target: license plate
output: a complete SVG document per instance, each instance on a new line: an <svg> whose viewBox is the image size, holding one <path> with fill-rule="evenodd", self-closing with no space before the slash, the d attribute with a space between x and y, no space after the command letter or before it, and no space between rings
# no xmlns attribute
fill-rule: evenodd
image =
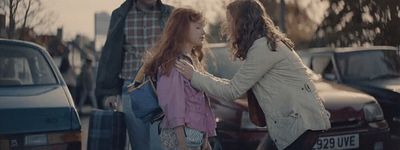
<svg viewBox="0 0 400 150"><path fill-rule="evenodd" d="M348 149L359 148L359 135L357 134L351 134L347 135L333 136L323 137L319 137L316 143L313 147L314 150L329 150Z"/></svg>

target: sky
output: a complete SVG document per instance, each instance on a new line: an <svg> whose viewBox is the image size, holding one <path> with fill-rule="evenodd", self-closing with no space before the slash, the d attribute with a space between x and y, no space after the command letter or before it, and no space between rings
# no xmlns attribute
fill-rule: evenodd
<svg viewBox="0 0 400 150"><path fill-rule="evenodd" d="M44 30L52 30L44 32L51 32L55 33L56 29L59 27L63 27L64 31L64 38L69 39L74 38L76 34L82 34L87 36L90 38L94 38L94 15L96 12L100 12L104 11L110 14L116 8L121 5L124 0L43 0L45 9L54 13L55 23L50 28Z"/></svg>
<svg viewBox="0 0 400 150"><path fill-rule="evenodd" d="M90 38L94 38L94 13L99 12L106 12L110 14L113 10L121 5L125 0L41 0L44 2L46 11L54 13L54 23L49 27L42 29L38 29L42 32L55 33L56 29L63 26L64 32L64 39L70 39L74 38L76 34L81 34L86 36ZM208 0L208 3L201 3L205 0L163 0L163 2L177 6L184 6L195 7L204 11L205 15L209 17L211 22L215 21L218 15L215 14L223 14L223 10L219 9L224 6L224 0ZM200 2L200 4L195 6L193 5L197 2Z"/></svg>
<svg viewBox="0 0 400 150"><path fill-rule="evenodd" d="M55 33L58 27L63 27L64 31L64 39L68 40L74 38L76 34L81 34L93 39L94 35L94 14L97 12L106 12L110 14L113 10L121 5L125 0L41 0L44 2L46 11L54 12L54 23L49 27L45 28L40 32ZM208 20L208 22L213 22L219 19L225 15L224 9L227 0L161 0L165 3L170 4L176 6L186 6L193 7L200 10L204 13ZM321 22L323 15L323 10L321 7L319 0L285 0L289 3L296 3L307 10L309 14L313 16L313 20L317 22Z"/></svg>

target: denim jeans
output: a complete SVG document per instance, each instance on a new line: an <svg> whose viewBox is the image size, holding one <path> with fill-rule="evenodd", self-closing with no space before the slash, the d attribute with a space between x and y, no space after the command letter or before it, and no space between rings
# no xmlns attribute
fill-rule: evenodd
<svg viewBox="0 0 400 150"><path fill-rule="evenodd" d="M163 149L161 145L160 138L158 132L158 126L159 122L156 122L152 124L142 122L140 119L136 118L132 110L130 98L127 92L127 85L128 85L133 81L127 80L124 81L124 82L122 94L122 108L125 115L125 119L127 127L129 142L130 140L132 150L161 150Z"/></svg>
<svg viewBox="0 0 400 150"><path fill-rule="evenodd" d="M185 139L186 145L188 149L189 150L200 150L203 143L203 136L204 134L200 131L194 129L188 128L185 127ZM161 137L161 142L166 150L179 150L178 147L178 141L177 136L175 133L175 129L169 128L162 128L161 130L160 139ZM197 141L194 143L187 139L195 138L193 135L200 135L200 138L196 138L198 140L194 140ZM190 130L188 131L193 133L191 134L186 132L188 130Z"/></svg>

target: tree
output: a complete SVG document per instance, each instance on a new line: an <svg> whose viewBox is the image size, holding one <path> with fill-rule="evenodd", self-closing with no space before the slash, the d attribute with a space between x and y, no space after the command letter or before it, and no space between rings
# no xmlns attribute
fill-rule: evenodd
<svg viewBox="0 0 400 150"><path fill-rule="evenodd" d="M320 1L309 1L289 0L285 0L284 20L285 30L286 28L285 34L296 44L296 49L308 47L309 43L312 39L312 37L319 24L321 21L320 17L324 14L315 12L320 9L325 9L325 3ZM267 12L270 16L274 22L276 26L281 25L281 23L279 23L281 15L281 3L280 5L281 0L259 0L264 6Z"/></svg>
<svg viewBox="0 0 400 150"><path fill-rule="evenodd" d="M369 44L376 45L390 45L395 46L400 45L400 0L324 0L329 2L330 6L325 15L326 16L322 23L318 28L313 39L312 46L357 46Z"/></svg>
<svg viewBox="0 0 400 150"><path fill-rule="evenodd" d="M8 38L19 38L23 36L27 31L35 28L36 27L41 26L50 25L52 21L52 13L44 11L43 4L41 0L5 0L0 6L5 12L8 17L8 28L7 32ZM17 29L21 29L19 33L17 33Z"/></svg>
<svg viewBox="0 0 400 150"><path fill-rule="evenodd" d="M206 28L208 34L206 35L207 39L207 41L211 43L220 42L225 42L226 38L221 35L221 24L224 22L225 18L225 10L226 1L224 0L172 0L162 0L177 7L185 7L190 6L196 9L201 11L206 18L206 21L208 25Z"/></svg>

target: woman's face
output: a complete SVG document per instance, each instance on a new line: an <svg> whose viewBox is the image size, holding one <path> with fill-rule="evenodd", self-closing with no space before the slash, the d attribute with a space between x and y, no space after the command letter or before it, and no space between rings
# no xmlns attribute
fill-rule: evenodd
<svg viewBox="0 0 400 150"><path fill-rule="evenodd" d="M199 22L191 22L190 24L188 36L188 42L194 46L200 46L202 45L205 38L205 36L204 25L202 21L197 21Z"/></svg>

